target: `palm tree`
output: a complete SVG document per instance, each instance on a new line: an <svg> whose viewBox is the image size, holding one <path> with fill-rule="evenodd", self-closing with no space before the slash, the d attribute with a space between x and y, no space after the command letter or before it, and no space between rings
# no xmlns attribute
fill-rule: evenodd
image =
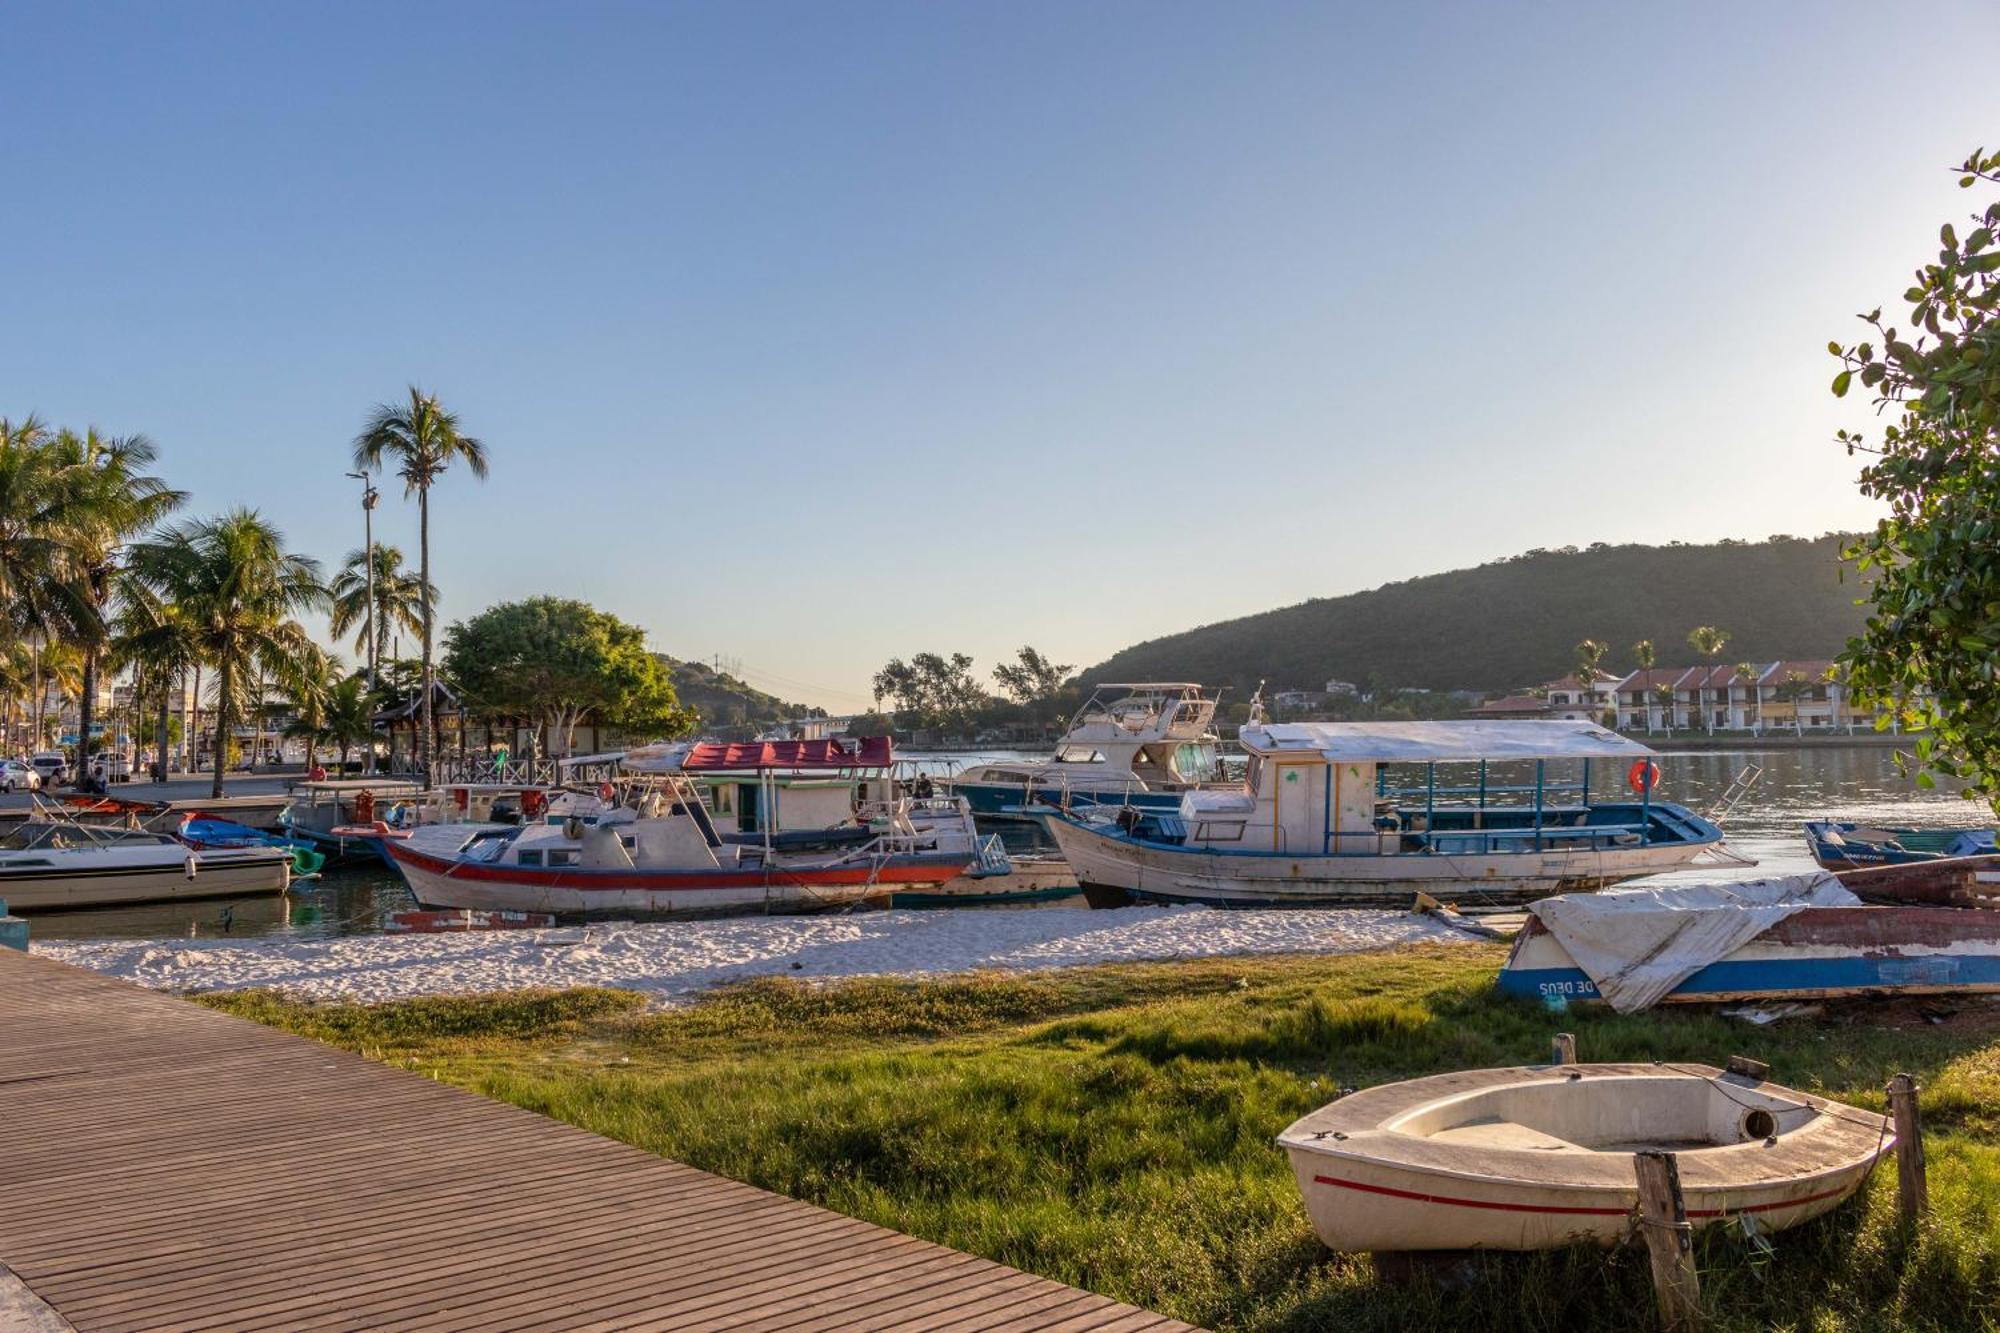
<svg viewBox="0 0 2000 1333"><path fill-rule="evenodd" d="M418 763L425 781L429 780L434 727L433 698L435 685L434 624L428 517L428 492L454 460L462 460L475 477L483 479L488 470L485 447L478 439L461 433L456 415L444 410L436 398L411 385L407 405L380 404L353 443L353 462L359 470L379 469L390 459L406 485L406 494L414 493L418 498L420 521L420 581L423 678Z"/></svg>
<svg viewBox="0 0 2000 1333"><path fill-rule="evenodd" d="M368 604L370 584L368 550L351 550L329 587L331 598L330 628L336 639L359 627L354 642L366 661L377 661L384 655L379 646L388 638L392 626L418 635L422 632L425 589L419 575L405 566L399 548L377 543L373 555L373 584L375 603L372 616ZM439 596L434 586L428 592L433 609Z"/></svg>
<svg viewBox="0 0 2000 1333"><path fill-rule="evenodd" d="M235 721L254 705L250 683L262 672L286 680L309 642L293 616L324 604L326 597L317 562L285 550L282 535L254 510L237 509L216 518L179 524L134 547L129 561L135 578L175 607L185 619L197 656L214 670L214 773L211 797L222 797L228 742Z"/></svg>
<svg viewBox="0 0 2000 1333"><path fill-rule="evenodd" d="M1672 707L1674 700L1674 690L1671 683L1661 683L1651 687L1650 693L1660 709L1664 727L1669 737L1673 735L1673 720Z"/></svg>
<svg viewBox="0 0 2000 1333"><path fill-rule="evenodd" d="M325 739L328 702L338 680L339 659L315 645L309 643L280 682L285 704L294 719L281 733L288 738L302 738L307 743L307 769L316 768L317 747Z"/></svg>
<svg viewBox="0 0 2000 1333"><path fill-rule="evenodd" d="M0 708L4 709L4 729L0 729L0 747L11 753L15 738L15 723L17 708L30 692L32 677L32 660L27 648L17 643L10 643L0 647L0 702Z"/></svg>
<svg viewBox="0 0 2000 1333"><path fill-rule="evenodd" d="M323 740L337 747L341 769L345 770L351 748L356 745L366 745L369 758L373 758L375 696L367 691L365 679L358 673L338 683L327 696L324 707ZM372 763L364 763L364 771L372 770Z"/></svg>
<svg viewBox="0 0 2000 1333"><path fill-rule="evenodd" d="M1656 653L1652 640L1642 639L1634 644L1632 650L1635 662L1641 674L1639 695L1643 704L1648 699L1652 683L1651 674L1656 662ZM1651 711L1647 709L1647 729L1649 736L1654 728Z"/></svg>
<svg viewBox="0 0 2000 1333"><path fill-rule="evenodd" d="M0 417L0 609L0 623L9 642L28 641L31 660L31 712L37 749L43 742L43 648L60 630L61 613L50 593L74 568L70 538L77 528L84 508L79 492L49 429L33 415L17 422Z"/></svg>
<svg viewBox="0 0 2000 1333"><path fill-rule="evenodd" d="M1595 710L1597 681L1603 659L1609 650L1605 643L1591 639L1585 639L1574 646L1572 668L1584 702Z"/></svg>
<svg viewBox="0 0 2000 1333"><path fill-rule="evenodd" d="M1802 721L1799 707L1800 701L1809 696L1813 687L1810 677L1801 672L1794 670L1787 673L1775 688L1774 693L1778 700L1791 706L1795 736L1802 736Z"/></svg>
<svg viewBox="0 0 2000 1333"><path fill-rule="evenodd" d="M1709 702L1709 679L1713 674L1715 661L1730 637L1728 633L1713 626L1700 626L1690 631L1687 641L1695 651L1708 661L1709 667L1697 692L1706 725L1706 730L1712 735L1714 730L1712 709Z"/></svg>
<svg viewBox="0 0 2000 1333"><path fill-rule="evenodd" d="M155 714L155 762L153 776L156 782L166 781L170 732L170 705L176 685L185 685L185 672L198 666L198 656L188 622L178 607L166 603L135 577L122 578L118 589L119 607L112 626L111 657L113 668L131 666L136 680L149 683ZM192 719L184 718L184 727L191 726Z"/></svg>
<svg viewBox="0 0 2000 1333"><path fill-rule="evenodd" d="M82 663L78 710L78 757L76 785L85 782L96 707L100 656L110 637L105 612L122 572L121 561L128 540L152 527L183 502L186 496L140 470L157 460L157 448L142 435L105 439L93 427L80 436L64 431L54 445L76 497L69 535L69 567L52 587L60 619L82 651Z"/></svg>
<svg viewBox="0 0 2000 1333"><path fill-rule="evenodd" d="M1753 663L1744 662L1736 665L1733 672L1734 678L1743 683L1753 710L1751 725L1753 732L1761 732L1761 699L1760 672Z"/></svg>

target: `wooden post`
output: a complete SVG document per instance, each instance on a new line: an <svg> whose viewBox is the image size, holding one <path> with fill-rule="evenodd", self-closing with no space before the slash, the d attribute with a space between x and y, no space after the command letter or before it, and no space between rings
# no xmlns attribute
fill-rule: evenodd
<svg viewBox="0 0 2000 1333"><path fill-rule="evenodd" d="M1914 1222L1928 1211L1928 1198L1918 1099L1919 1084L1910 1073L1898 1073L1887 1083L1887 1092L1896 1140L1900 1212L1905 1222Z"/></svg>
<svg viewBox="0 0 2000 1333"><path fill-rule="evenodd" d="M1639 1196L1641 1228L1649 1253L1652 1277L1662 1326L1670 1333L1690 1333L1704 1327L1698 1280L1693 1254L1692 1225L1688 1222L1674 1153L1644 1150L1634 1155Z"/></svg>
<svg viewBox="0 0 2000 1333"><path fill-rule="evenodd" d="M1554 1065L1568 1065L1577 1063L1576 1044L1575 1035L1568 1033L1559 1033L1554 1035L1552 1042L1550 1063Z"/></svg>

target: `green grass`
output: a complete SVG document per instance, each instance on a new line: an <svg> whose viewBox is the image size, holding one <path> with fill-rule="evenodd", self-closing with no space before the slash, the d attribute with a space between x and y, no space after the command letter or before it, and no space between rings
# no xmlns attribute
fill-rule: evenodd
<svg viewBox="0 0 2000 1333"><path fill-rule="evenodd" d="M1493 992L1499 949L1479 946L1317 959L1218 960L918 982L871 980L824 986L769 980L726 990L687 1008L650 1012L636 995L595 989L364 1006L310 1006L263 994L208 996L202 1002L393 1062L734 1178L1214 1327L1263 1330L1505 1327L1578 1333L1645 1326L1652 1301L1641 1254L1587 1250L1485 1257L1444 1274L1384 1281L1366 1258L1328 1255L1313 1237L1275 1133L1339 1090L1455 1068L1539 1062L1554 1030L1574 1031L1585 1060L1721 1060L1737 1052L1770 1062L1775 1080L1879 1109L1887 1077L1906 1068L1923 1080L1934 1216L1913 1232L1897 1225L1892 1169L1879 1171L1864 1197L1817 1223L1778 1235L1768 1256L1733 1234L1702 1235L1704 1297L1723 1329L1827 1330L1995 1328L2000 1296L2000 1033L1973 1011L1937 1026L1907 1010L1857 1007L1761 1030L1700 1012L1621 1017L1582 1008L1558 1015Z"/></svg>

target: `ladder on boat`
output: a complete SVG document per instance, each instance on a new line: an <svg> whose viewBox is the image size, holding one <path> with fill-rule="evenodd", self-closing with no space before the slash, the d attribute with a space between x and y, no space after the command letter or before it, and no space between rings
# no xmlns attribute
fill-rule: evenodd
<svg viewBox="0 0 2000 1333"><path fill-rule="evenodd" d="M1730 814L1756 784L1764 770L1760 765L1747 764L1739 771L1716 803L1711 807L1706 816L1710 821L1719 823Z"/></svg>

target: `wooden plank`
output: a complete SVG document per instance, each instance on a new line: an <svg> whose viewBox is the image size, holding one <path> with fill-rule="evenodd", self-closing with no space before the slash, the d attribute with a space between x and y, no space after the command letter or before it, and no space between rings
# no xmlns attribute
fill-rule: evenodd
<svg viewBox="0 0 2000 1333"><path fill-rule="evenodd" d="M519 1333L546 1328L843 1327L1182 1328L1155 1315L696 1170L422 1077L181 1001L28 955L0 950L0 1022L14 1039L0 1051L0 1109L12 1173L0 1224L0 1257L20 1290L76 1329L290 1330L392 1324L447 1333Z"/></svg>

